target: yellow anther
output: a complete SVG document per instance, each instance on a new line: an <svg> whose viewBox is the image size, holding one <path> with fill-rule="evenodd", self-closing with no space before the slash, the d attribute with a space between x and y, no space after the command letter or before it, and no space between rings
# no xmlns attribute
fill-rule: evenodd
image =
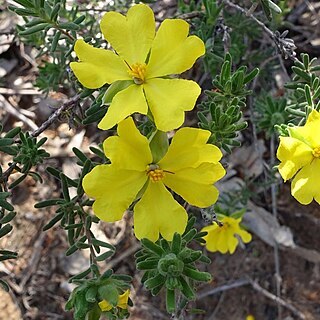
<svg viewBox="0 0 320 320"><path fill-rule="evenodd" d="M141 84L144 82L145 78L146 68L146 64L144 63L136 63L132 65L131 64L130 70L128 70L129 75L131 76L136 84Z"/></svg>
<svg viewBox="0 0 320 320"><path fill-rule="evenodd" d="M146 169L147 174L152 182L157 182L163 179L165 174L163 170L157 165L153 164L147 166L147 171Z"/></svg>
<svg viewBox="0 0 320 320"><path fill-rule="evenodd" d="M312 153L314 157L319 158L320 156L320 146L317 146L317 147L313 149Z"/></svg>

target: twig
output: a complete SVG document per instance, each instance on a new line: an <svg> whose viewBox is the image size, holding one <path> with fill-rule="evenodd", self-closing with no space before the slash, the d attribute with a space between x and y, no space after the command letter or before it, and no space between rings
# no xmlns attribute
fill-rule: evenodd
<svg viewBox="0 0 320 320"><path fill-rule="evenodd" d="M260 286L257 282L250 279L250 284L252 285L253 289L261 293L268 298L276 302L289 310L300 319L305 320L306 318L304 314L292 305L279 297L276 296L270 292Z"/></svg>
<svg viewBox="0 0 320 320"><path fill-rule="evenodd" d="M36 137L38 136L54 123L57 119L63 112L77 104L80 98L80 95L77 95L75 96L66 102L53 113L39 128L31 133L31 136Z"/></svg>
<svg viewBox="0 0 320 320"><path fill-rule="evenodd" d="M300 319L305 320L306 318L304 314L292 305L281 298L273 294L260 286L257 281L255 281L248 277L248 278L239 279L231 283L224 285L221 286L208 291L198 294L197 299L202 299L210 295L212 295L232 289L248 285L250 284L254 290L262 294L273 301L288 309L289 310L296 316Z"/></svg>
<svg viewBox="0 0 320 320"><path fill-rule="evenodd" d="M20 112L14 107L4 98L2 94L0 94L0 107L2 107L9 113L23 122L33 130L37 130L38 128L38 126L30 119L24 115Z"/></svg>
<svg viewBox="0 0 320 320"><path fill-rule="evenodd" d="M11 95L38 95L42 94L41 91L34 89L16 89L6 88L0 87L0 94Z"/></svg>
<svg viewBox="0 0 320 320"><path fill-rule="evenodd" d="M277 31L276 32L272 32L266 25L255 17L251 12L246 10L240 6L231 2L231 1L227 0L223 0L223 3L239 11L249 17L257 23L263 30L272 40L276 45L277 49L284 55L285 59L289 58L294 61L296 61L297 60L295 51L296 47L293 40L285 37L286 36L288 32L286 31L281 34Z"/></svg>
<svg viewBox="0 0 320 320"><path fill-rule="evenodd" d="M197 296L197 299L200 300L210 295L213 295L222 292L232 289L250 284L250 280L246 278L244 279L240 279L235 281L228 284L223 285L212 289L208 291L201 293L200 292Z"/></svg>

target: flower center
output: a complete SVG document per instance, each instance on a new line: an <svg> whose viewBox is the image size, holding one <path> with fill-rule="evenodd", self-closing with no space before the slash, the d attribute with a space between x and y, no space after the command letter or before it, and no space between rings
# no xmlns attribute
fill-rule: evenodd
<svg viewBox="0 0 320 320"><path fill-rule="evenodd" d="M151 164L149 165L148 165L146 170L147 174L152 182L157 182L163 179L165 175L164 171L157 165L155 164Z"/></svg>
<svg viewBox="0 0 320 320"><path fill-rule="evenodd" d="M320 146L317 146L317 147L313 149L312 153L315 158L319 158L320 156Z"/></svg>
<svg viewBox="0 0 320 320"><path fill-rule="evenodd" d="M146 68L146 64L144 63L136 63L132 65L131 64L130 70L128 70L129 75L132 77L134 82L139 85L143 83L145 79Z"/></svg>

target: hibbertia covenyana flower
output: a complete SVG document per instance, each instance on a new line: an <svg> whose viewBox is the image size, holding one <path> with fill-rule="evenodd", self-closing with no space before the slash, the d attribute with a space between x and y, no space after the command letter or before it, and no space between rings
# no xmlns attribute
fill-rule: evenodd
<svg viewBox="0 0 320 320"><path fill-rule="evenodd" d="M213 184L225 175L225 170L219 162L222 156L221 152L215 145L206 144L210 136L210 131L193 128L182 128L176 132L167 151L160 161L154 161L148 139L138 131L131 116L119 123L117 130L119 136L113 136L106 139L103 145L105 155L110 159L111 164L98 165L84 177L83 186L87 195L94 198L93 211L100 219L109 222L113 222L121 219L125 211L134 202L138 200L134 207L134 232L138 239L147 238L155 242L159 237L159 232L166 240L171 240L175 232L184 233L188 218L187 212L173 197L168 188L172 190L192 205L203 208L212 205L218 199L218 190Z"/></svg>
<svg viewBox="0 0 320 320"><path fill-rule="evenodd" d="M208 251L214 252L218 251L224 254L228 252L233 255L239 242L238 237L240 237L243 242L246 243L250 242L252 238L251 234L246 231L242 229L240 225L242 218L238 218L236 219L230 216L224 216L221 220L222 226L220 226L215 222L212 224L203 228L201 231L205 231L209 233L203 237L206 242L206 247Z"/></svg>
<svg viewBox="0 0 320 320"><path fill-rule="evenodd" d="M300 126L288 127L289 135L288 137L280 137L280 144L277 151L277 157L281 162L278 167L278 169L284 181L293 178L291 185L291 195L295 198L302 204L306 205L312 202L314 198L320 205L320 114L317 110L312 110L308 117L305 126Z"/></svg>
<svg viewBox="0 0 320 320"><path fill-rule="evenodd" d="M146 115L151 113L156 126L160 130L165 132L180 127L184 120L184 111L192 110L201 91L199 85L193 81L174 78L168 76L182 73L191 68L197 59L204 54L205 50L204 44L201 39L195 36L188 36L189 30L188 23L180 19L165 19L155 33L155 21L153 11L146 5L141 4L131 7L128 11L126 17L117 12L107 12L101 20L100 27L105 38L115 51L92 47L81 39L76 41L74 49L80 62L72 62L70 66L75 75L84 87L93 89L102 87L105 83L114 85L118 88L125 88L115 95L106 114L97 127L105 130L109 129L130 115L137 112Z"/></svg>

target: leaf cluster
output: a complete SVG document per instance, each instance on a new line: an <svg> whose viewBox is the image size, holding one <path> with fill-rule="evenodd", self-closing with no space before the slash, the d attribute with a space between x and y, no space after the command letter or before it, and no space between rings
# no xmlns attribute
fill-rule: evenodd
<svg viewBox="0 0 320 320"><path fill-rule="evenodd" d="M157 295L163 287L166 291L166 308L169 313L175 312L177 303L176 299L176 295L181 293L184 298L183 304L195 298L194 286L194 282L207 282L211 280L211 275L206 272L199 271L195 265L195 262L210 263L210 259L203 255L202 251L194 250L189 247L190 242L194 240L204 242L202 238L206 233L198 232L193 226L195 222L195 217L189 219L184 235L175 233L172 241L168 241L164 239L160 239L155 243L147 239L141 239L142 249L136 253L136 261L137 269L145 271L142 281L147 289L150 290L152 295Z"/></svg>
<svg viewBox="0 0 320 320"><path fill-rule="evenodd" d="M102 315L112 320L119 319L123 319L128 317L129 313L127 309L122 309L117 307L119 296L121 294L125 291L130 288L130 283L133 279L129 276L120 274L113 274L113 270L109 269L101 275L97 275L90 279L82 279L86 276L83 272L80 279L79 276L71 278L71 282L78 284L71 294L65 308L68 311L74 309L74 320L83 320L87 319L94 320L99 320ZM98 304L98 303L105 300L114 307L109 311L102 312ZM96 266L91 267L93 274L97 274L98 271ZM127 304L132 305L130 298Z"/></svg>
<svg viewBox="0 0 320 320"><path fill-rule="evenodd" d="M85 197L82 185L82 181L85 175L94 167L94 163L81 151L76 148L72 148L78 160L77 163L83 168L79 178L73 179L56 169L52 167L47 167L47 172L56 179L60 181L62 193L60 198L44 200L36 204L34 208L45 208L57 205L56 214L42 229L47 230L51 228L59 222L62 228L66 230L70 247L66 252L67 256L72 254L81 249L90 249L92 254L95 253L99 255L92 257L92 263L99 261L103 261L112 256L115 252L115 247L105 242L98 240L90 230L92 223L98 223L99 219L95 216L92 216L86 212L85 207L92 205L92 201ZM94 148L90 148L98 156L104 157L103 153L100 149ZM76 195L71 198L70 193L70 188L76 189ZM109 249L100 255L101 247Z"/></svg>
<svg viewBox="0 0 320 320"><path fill-rule="evenodd" d="M247 84L255 78L259 71L257 68L248 73L247 68L243 66L233 72L231 71L232 65L232 58L230 54L226 54L225 59L220 72L213 81L214 90L206 91L207 100L200 105L201 110L198 114L199 121L199 127L210 131L211 135L209 142L223 148L227 152L231 152L230 147L236 146L240 146L240 142L236 139L239 132L247 127L247 122L242 120L242 113L241 109L245 107L245 97L251 93L247 88Z"/></svg>
<svg viewBox="0 0 320 320"><path fill-rule="evenodd" d="M294 76L291 82L285 85L286 89L293 90L293 95L290 97L292 102L288 105L286 110L291 114L296 117L301 118L301 117L306 118L312 109L320 110L320 77L317 75L320 70L320 65L315 64L317 58L310 59L309 54L301 54L301 61L297 59L292 69Z"/></svg>

